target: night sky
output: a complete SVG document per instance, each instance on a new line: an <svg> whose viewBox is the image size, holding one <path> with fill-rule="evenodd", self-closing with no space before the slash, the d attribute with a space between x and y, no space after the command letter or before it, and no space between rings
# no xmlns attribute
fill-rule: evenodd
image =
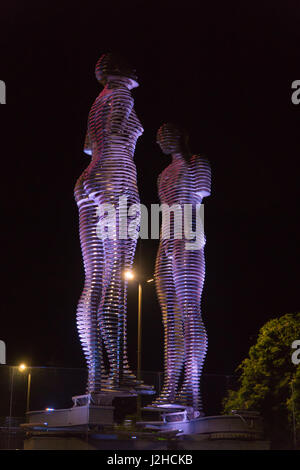
<svg viewBox="0 0 300 470"><path fill-rule="evenodd" d="M156 184L157 176L170 161L160 150L155 141L156 130L166 120L179 121L189 129L192 152L208 156L212 166L212 196L205 199L206 277L202 305L203 316L208 332L208 354L205 365L206 373L231 374L255 341L259 329L268 319L300 310L299 279L299 137L300 107L291 102L291 83L300 77L300 8L298 2L197 2L197 7L185 1L179 6L168 2L146 7L140 2L119 3L113 2L80 2L80 7L68 2L21 2L14 0L1 5L0 32L1 55L0 77L7 85L7 104L0 107L2 204L1 305L0 338L7 343L7 364L17 364L21 359L32 365L83 367L84 363L75 323L76 307L83 284L83 270L78 231L78 215L73 193L75 182L89 162L89 157L82 152L89 108L101 89L94 75L94 66L100 55L110 50L120 52L135 65L141 86L133 91L136 110L145 130L138 141L135 154L141 202L147 205L158 202ZM150 284L144 288L143 317L143 369L162 370L162 324L154 286ZM147 278L152 277L158 241L144 240L137 250L135 267ZM135 368L136 345L137 285L131 284L129 290L128 324L129 334L129 356Z"/></svg>

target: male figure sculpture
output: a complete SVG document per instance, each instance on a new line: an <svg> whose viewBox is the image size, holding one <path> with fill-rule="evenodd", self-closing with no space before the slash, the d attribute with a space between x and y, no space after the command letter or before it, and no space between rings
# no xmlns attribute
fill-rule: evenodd
<svg viewBox="0 0 300 470"><path fill-rule="evenodd" d="M91 162L79 178L75 187L75 197L79 210L80 237L85 273L85 285L77 307L77 325L82 346L88 366L87 393L97 393L104 389L117 389L125 385L130 386L136 383L135 378L129 369L126 350L126 323L127 283L124 277L124 271L131 268L136 246L136 238L125 235L120 236L119 224L121 208L120 197L127 197L127 205L139 203L135 164L133 158L137 139L144 132L134 109L134 102L130 90L138 85L134 70L122 59L112 54L103 54L98 61L95 70L97 80L105 87L96 99L90 110L84 152L91 156ZM103 236L99 230L99 225L104 218L109 234L115 232L115 236ZM116 210L116 217L110 218L111 211L103 211L104 204L108 204ZM103 356L104 352L108 366L108 373L104 367Z"/></svg>
<svg viewBox="0 0 300 470"><path fill-rule="evenodd" d="M205 241L203 233L201 246L194 245L193 249L187 249L186 239L175 238L174 219L169 238L162 237L167 229L164 225L163 219L161 238L156 263L156 286L163 317L165 357L165 377L162 392L154 404L158 405L169 404L181 404L192 408L192 417L198 417L202 409L199 384L202 369L207 347L207 340L205 328L202 320L200 305L205 273L204 247ZM158 177L158 189L160 202L171 206L178 203L184 214L185 204L190 204L194 210L193 225L195 222L195 211L198 210L203 198L210 195L211 175L209 162L205 158L195 155L191 155L187 146L187 137L184 131L172 124L163 124L157 132L157 142L164 154L172 156L172 162ZM183 371L183 384L178 385Z"/></svg>

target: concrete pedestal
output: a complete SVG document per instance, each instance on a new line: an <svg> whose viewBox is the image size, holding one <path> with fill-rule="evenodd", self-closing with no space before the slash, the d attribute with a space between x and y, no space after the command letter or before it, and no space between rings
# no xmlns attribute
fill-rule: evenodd
<svg viewBox="0 0 300 470"><path fill-rule="evenodd" d="M80 395L72 397L74 405L70 408L64 409L50 409L35 411L30 411L26 413L27 422L21 426L25 428L32 429L63 428L100 425L113 425L115 421L114 413L115 407L113 404L114 400L118 399L135 398L137 393L129 391L113 391L109 390L96 394L90 394Z"/></svg>
<svg viewBox="0 0 300 470"><path fill-rule="evenodd" d="M190 419L188 416L190 411L188 407L173 405L149 407L143 408L143 421L136 423L138 427L146 431L150 430L162 432L166 432L175 431L177 436L186 435L205 435L217 438L230 438L261 439L263 435L263 424L262 419L258 413L253 412L243 413L235 413L231 415L200 417ZM147 412L151 417L151 421L146 418ZM152 418L156 415L156 419Z"/></svg>
<svg viewBox="0 0 300 470"><path fill-rule="evenodd" d="M87 404L88 405L78 406L72 408L49 411L44 410L38 411L33 411L26 413L28 422L22 427L33 428L65 427L74 426L113 424L113 420L114 406L98 406Z"/></svg>

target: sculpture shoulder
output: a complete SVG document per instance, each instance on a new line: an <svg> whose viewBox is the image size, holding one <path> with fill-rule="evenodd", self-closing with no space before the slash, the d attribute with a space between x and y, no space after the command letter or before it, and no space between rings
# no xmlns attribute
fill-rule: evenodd
<svg viewBox="0 0 300 470"><path fill-rule="evenodd" d="M105 89L98 95L93 104L90 111L90 117L99 112L104 107L112 108L111 109L112 112L116 112L120 108L126 108L129 110L131 110L134 104L134 101L130 91L125 87L117 87L119 88Z"/></svg>
<svg viewBox="0 0 300 470"><path fill-rule="evenodd" d="M115 104L119 104L126 105L130 107L132 107L134 103L134 100L130 90L126 87L115 87L117 88L112 88L105 90L103 90L103 98L107 98L111 102ZM101 97L101 94L98 96Z"/></svg>

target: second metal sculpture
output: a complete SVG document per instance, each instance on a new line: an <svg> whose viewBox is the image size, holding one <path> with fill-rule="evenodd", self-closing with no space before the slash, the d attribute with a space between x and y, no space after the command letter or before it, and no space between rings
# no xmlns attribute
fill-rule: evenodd
<svg viewBox="0 0 300 470"><path fill-rule="evenodd" d="M158 296L163 315L165 359L164 384L162 392L155 402L156 405L177 404L184 405L192 409L192 417L198 417L202 409L200 393L200 378L207 347L207 337L202 318L200 305L205 275L204 247L205 239L203 233L200 248L187 249L185 238L176 237L174 219L171 223L170 237L165 237L170 220L163 220L159 249L157 255L155 276ZM172 155L172 162L160 175L158 179L158 189L160 202L170 207L176 204L181 208L183 214L187 204L194 210L191 220L194 226L195 220L195 213L199 208L203 198L210 195L211 177L210 166L207 159L196 155L190 155L187 145L187 137L185 132L177 126L170 124L163 124L157 132L157 141L164 154ZM183 381L180 387L181 373L183 377ZM183 225L180 230L184 230Z"/></svg>

